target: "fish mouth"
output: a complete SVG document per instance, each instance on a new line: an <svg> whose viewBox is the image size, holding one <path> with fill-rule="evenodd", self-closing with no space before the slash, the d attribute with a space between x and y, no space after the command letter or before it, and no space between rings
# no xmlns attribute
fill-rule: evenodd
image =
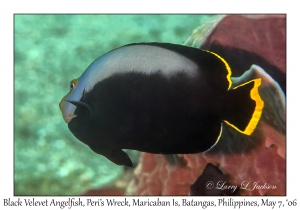
<svg viewBox="0 0 300 210"><path fill-rule="evenodd" d="M77 115L74 114L74 111L70 110L73 105L69 103L66 100L65 102L65 98L64 96L59 104L59 107L62 113L64 121L68 124L71 120L77 116Z"/></svg>
<svg viewBox="0 0 300 210"><path fill-rule="evenodd" d="M68 124L71 120L77 116L78 115L73 114L71 115L70 115L66 117L64 117L65 122Z"/></svg>

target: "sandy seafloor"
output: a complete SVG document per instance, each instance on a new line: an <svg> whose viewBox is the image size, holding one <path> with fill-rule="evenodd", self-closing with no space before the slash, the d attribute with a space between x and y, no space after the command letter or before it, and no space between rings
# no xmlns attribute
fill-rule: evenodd
<svg viewBox="0 0 300 210"><path fill-rule="evenodd" d="M92 62L98 57L111 50L126 44L140 42L164 42L182 44L195 28L205 21L211 15L27 15L15 14L14 19L14 195L80 195L89 189L98 188L114 181L123 173L124 168L113 164L105 158L92 152L88 147L76 139L69 130L61 115L58 105L62 97L68 93L70 80L80 76L88 66ZM132 152L131 157L137 159L139 154Z"/></svg>

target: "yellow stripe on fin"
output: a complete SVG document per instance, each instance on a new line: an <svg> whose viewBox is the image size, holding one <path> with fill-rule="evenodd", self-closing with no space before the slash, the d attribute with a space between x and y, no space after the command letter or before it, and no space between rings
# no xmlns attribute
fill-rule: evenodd
<svg viewBox="0 0 300 210"><path fill-rule="evenodd" d="M229 83L229 86L227 90L229 90L232 85L231 75L232 75L231 69L229 65L224 58L223 58L219 55L215 53L208 50L202 50L208 52L214 55L220 59L224 64L228 73L226 77Z"/></svg>
<svg viewBox="0 0 300 210"><path fill-rule="evenodd" d="M207 150L206 151L210 150L211 149L218 143L220 139L222 134L223 124L224 123L221 123L220 130L220 132L215 143Z"/></svg>
<svg viewBox="0 0 300 210"><path fill-rule="evenodd" d="M256 104L255 109L249 122L245 130L243 131L239 130L237 127L225 120L223 121L225 122L229 125L234 128L238 131L242 133L250 136L255 129L261 117L262 111L264 106L264 102L261 98L258 91L258 87L261 85L262 79L260 78L257 79L255 79L240 85L232 89L235 89L242 86L254 81L254 86L251 90L250 93L250 97L254 100Z"/></svg>

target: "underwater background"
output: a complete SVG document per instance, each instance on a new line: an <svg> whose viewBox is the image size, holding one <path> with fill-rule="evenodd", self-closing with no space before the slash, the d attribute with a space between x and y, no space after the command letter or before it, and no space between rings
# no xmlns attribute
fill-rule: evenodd
<svg viewBox="0 0 300 210"><path fill-rule="evenodd" d="M61 99L69 90L69 84L72 79L79 77L96 58L113 49L130 43L143 42L164 42L182 44L195 28L213 15L31 15L15 14L14 19L14 195L80 195L90 189L95 189L112 183L128 170L114 164L101 155L97 155L72 135L64 121L58 106ZM129 155L137 161L140 153L133 151Z"/></svg>

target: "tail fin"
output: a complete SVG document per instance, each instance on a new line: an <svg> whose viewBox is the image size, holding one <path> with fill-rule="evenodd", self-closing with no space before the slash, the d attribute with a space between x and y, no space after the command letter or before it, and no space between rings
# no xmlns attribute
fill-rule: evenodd
<svg viewBox="0 0 300 210"><path fill-rule="evenodd" d="M261 78L255 79L238 86L229 91L226 96L226 100L224 109L222 111L223 118L226 123L238 131L242 133L247 135L251 135L258 123L260 119L264 105L264 103L259 94L258 88L261 84Z"/></svg>

